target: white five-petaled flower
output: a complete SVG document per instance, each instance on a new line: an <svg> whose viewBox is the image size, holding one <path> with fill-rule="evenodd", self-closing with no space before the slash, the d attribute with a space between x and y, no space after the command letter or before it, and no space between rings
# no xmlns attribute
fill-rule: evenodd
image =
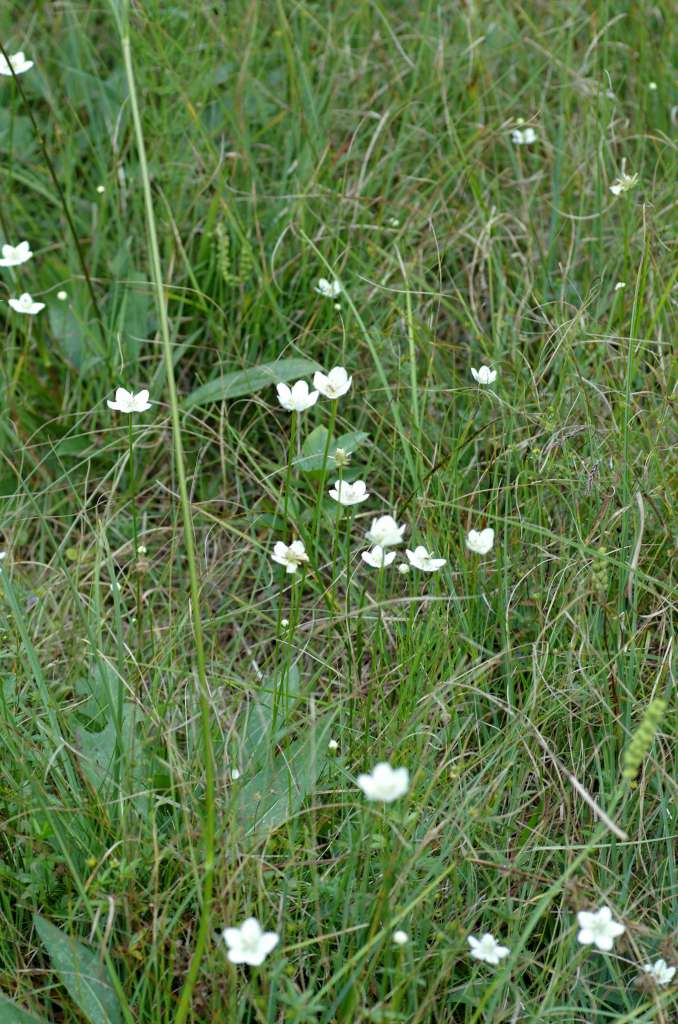
<svg viewBox="0 0 678 1024"><path fill-rule="evenodd" d="M15 311L23 314L34 315L40 312L45 307L44 303L34 301L32 297L29 293L24 293L18 298L9 298L8 302L11 308Z"/></svg>
<svg viewBox="0 0 678 1024"><path fill-rule="evenodd" d="M356 480L353 484L339 479L329 491L329 495L340 504L344 506L351 506L365 501L370 495L367 491L365 482L361 480Z"/></svg>
<svg viewBox="0 0 678 1024"><path fill-rule="evenodd" d="M342 286L338 279L334 278L331 282L326 279L321 277L318 281L317 285L314 289L315 291L325 297L334 299L342 292Z"/></svg>
<svg viewBox="0 0 678 1024"><path fill-rule="evenodd" d="M334 400L339 398L346 394L351 387L352 377L349 377L345 368L338 366L330 370L327 375L319 371L314 374L313 383L314 386L320 394L329 399Z"/></svg>
<svg viewBox="0 0 678 1024"><path fill-rule="evenodd" d="M654 964L648 963L643 966L643 970L646 974L650 975L657 985L662 986L670 984L677 970L676 966L668 966L664 959L660 958Z"/></svg>
<svg viewBox="0 0 678 1024"><path fill-rule="evenodd" d="M16 247L9 244L2 244L2 258L0 258L0 266L5 267L12 267L20 265L31 259L33 255L28 241L20 241Z"/></svg>
<svg viewBox="0 0 678 1024"><path fill-rule="evenodd" d="M22 50L13 55L9 55L9 61L4 56L0 54L0 75L10 77L12 76L12 72L16 75L24 73L34 66L34 62L26 60L25 55Z"/></svg>
<svg viewBox="0 0 678 1024"><path fill-rule="evenodd" d="M285 567L288 574L294 574L301 564L309 561L303 542L295 539L289 546L280 541L275 543L271 560Z"/></svg>
<svg viewBox="0 0 678 1024"><path fill-rule="evenodd" d="M609 952L613 947L614 939L625 932L625 926L613 920L611 908L604 906L595 912L585 911L578 912L577 919L580 929L577 935L577 939L580 944L587 945L594 944L600 951Z"/></svg>
<svg viewBox="0 0 678 1024"><path fill-rule="evenodd" d="M247 918L239 928L224 928L223 937L228 949L228 959L235 964L245 963L251 966L259 966L278 943L279 937L276 932L264 932L255 918Z"/></svg>
<svg viewBox="0 0 678 1024"><path fill-rule="evenodd" d="M365 535L369 543L379 546L383 548L392 546L396 546L402 543L404 533L406 529L406 523L399 527L393 516L389 515L383 515L373 520L369 531Z"/></svg>
<svg viewBox="0 0 678 1024"><path fill-rule="evenodd" d="M487 554L493 546L495 534L493 528L487 528L481 531L471 530L467 533L466 541L466 545L469 550L477 554L482 555Z"/></svg>
<svg viewBox="0 0 678 1024"><path fill-rule="evenodd" d="M535 129L531 127L529 127L522 129L514 129L511 133L511 140L516 145L530 145L535 143L537 139Z"/></svg>
<svg viewBox="0 0 678 1024"><path fill-rule="evenodd" d="M292 389L286 383L278 383L276 387L279 401L281 406L287 411L292 412L301 412L313 406L317 402L319 395L318 390L309 392L309 387L307 382L303 380L299 380L293 384Z"/></svg>
<svg viewBox="0 0 678 1024"><path fill-rule="evenodd" d="M618 196L632 189L637 184L639 177L638 172L631 175L622 172L609 188L613 195Z"/></svg>
<svg viewBox="0 0 678 1024"><path fill-rule="evenodd" d="M496 967L502 959L508 956L510 951L508 947L501 946L490 933L484 933L479 940L473 936L468 936L468 942L471 948L470 955L475 958Z"/></svg>
<svg viewBox="0 0 678 1024"><path fill-rule="evenodd" d="M121 387L116 389L114 401L107 400L108 407L113 410L128 414L144 412L151 408L151 404L148 390L142 390L136 394L134 394Z"/></svg>
<svg viewBox="0 0 678 1024"><path fill-rule="evenodd" d="M397 930L393 932L392 939L395 944L399 946L405 945L409 941L409 937L408 933L403 930Z"/></svg>
<svg viewBox="0 0 678 1024"><path fill-rule="evenodd" d="M424 546L419 545L412 551L406 548L406 555L411 566L417 569L427 572L434 572L443 567L446 563L446 559L432 557Z"/></svg>
<svg viewBox="0 0 678 1024"><path fill-rule="evenodd" d="M497 376L497 371L491 369L487 366L481 365L479 369L471 368L471 375L478 384L487 385L494 383Z"/></svg>
<svg viewBox="0 0 678 1024"><path fill-rule="evenodd" d="M357 779L357 784L369 801L377 801L385 803L390 803L398 799L407 793L409 786L409 771L404 767L393 769L388 762L377 763L370 774L360 774Z"/></svg>
<svg viewBox="0 0 678 1024"><path fill-rule="evenodd" d="M386 552L382 546L377 545L369 551L361 552L362 559L370 566L374 568L383 568L388 566L396 559L396 552Z"/></svg>

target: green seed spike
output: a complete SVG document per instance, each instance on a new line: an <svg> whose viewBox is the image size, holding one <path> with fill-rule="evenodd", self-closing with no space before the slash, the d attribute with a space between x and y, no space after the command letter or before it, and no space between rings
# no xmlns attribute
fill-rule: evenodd
<svg viewBox="0 0 678 1024"><path fill-rule="evenodd" d="M667 708L666 701L660 698L656 698L649 704L639 725L623 755L622 777L629 782L633 782L643 761L650 749Z"/></svg>

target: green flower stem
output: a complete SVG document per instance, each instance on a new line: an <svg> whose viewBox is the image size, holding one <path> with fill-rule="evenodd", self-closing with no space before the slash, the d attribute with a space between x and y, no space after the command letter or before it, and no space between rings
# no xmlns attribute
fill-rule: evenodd
<svg viewBox="0 0 678 1024"><path fill-rule="evenodd" d="M178 401L174 372L174 364L150 181L133 68L126 8L118 21L143 189L152 277L158 310L171 416L174 457L182 512L184 536L190 583L190 604L195 646L195 660L199 691L200 718L205 776L205 808L204 813L202 903L193 957L183 984L174 1024L184 1024L190 1010L192 996L209 933L213 888L215 833L215 784L213 754L210 726L210 708L203 634L200 609L200 591L190 502L187 485Z"/></svg>
<svg viewBox="0 0 678 1024"><path fill-rule="evenodd" d="M327 467L331 442L337 415L338 400L330 402L330 416L327 431L327 435L322 462L318 493L318 500L316 508L316 517L313 546L317 562L320 565L320 559L318 553L318 546L323 507L325 496L325 490L327 478Z"/></svg>

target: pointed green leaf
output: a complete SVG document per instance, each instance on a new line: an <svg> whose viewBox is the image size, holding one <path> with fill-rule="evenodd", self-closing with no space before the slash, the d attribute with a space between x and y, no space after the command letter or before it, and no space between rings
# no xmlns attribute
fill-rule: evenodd
<svg viewBox="0 0 678 1024"><path fill-rule="evenodd" d="M272 387L276 384L307 377L321 368L316 362L302 358L289 358L234 372L224 375L199 387L184 399L184 407L190 409L213 402L247 396L266 387Z"/></svg>
<svg viewBox="0 0 678 1024"><path fill-rule="evenodd" d="M105 965L100 960L99 956L80 941L71 937L39 915L34 914L34 923L37 931L48 952L54 969L73 1000L91 1024L120 1024L122 1017L118 1000Z"/></svg>

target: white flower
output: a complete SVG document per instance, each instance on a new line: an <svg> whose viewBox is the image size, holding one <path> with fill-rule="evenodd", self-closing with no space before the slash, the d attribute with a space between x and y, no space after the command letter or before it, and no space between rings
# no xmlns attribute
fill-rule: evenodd
<svg viewBox="0 0 678 1024"><path fill-rule="evenodd" d="M398 545L402 543L404 533L406 529L406 523L399 527L392 515L383 515L373 520L370 530L365 535L367 540L370 544L377 545L383 548Z"/></svg>
<svg viewBox="0 0 678 1024"><path fill-rule="evenodd" d="M638 173L629 175L622 171L622 172L612 185L609 188L613 195L618 196L630 190L637 184L639 176Z"/></svg>
<svg viewBox="0 0 678 1024"><path fill-rule="evenodd" d="M477 554L482 555L487 554L493 546L495 534L493 528L487 528L481 531L470 530L467 535L466 540L466 545L469 550Z"/></svg>
<svg viewBox="0 0 678 1024"><path fill-rule="evenodd" d="M424 546L416 546L415 551L406 550L406 555L411 566L417 569L428 572L434 572L443 567L446 563L446 559L436 558L432 557Z"/></svg>
<svg viewBox="0 0 678 1024"><path fill-rule="evenodd" d="M331 739L328 743L328 749L334 752L334 751L338 750L339 746L339 743L335 739Z"/></svg>
<svg viewBox="0 0 678 1024"><path fill-rule="evenodd" d="M292 542L289 546L280 541L275 543L271 560L285 567L288 574L294 574L301 564L309 561L303 542L297 540Z"/></svg>
<svg viewBox="0 0 678 1024"><path fill-rule="evenodd" d="M512 142L516 145L530 145L536 143L537 137L535 130L531 126L524 129L516 129L511 132L511 136Z"/></svg>
<svg viewBox="0 0 678 1024"><path fill-rule="evenodd" d="M403 575L409 574L410 569L410 565L405 562L398 564L398 572Z"/></svg>
<svg viewBox="0 0 678 1024"><path fill-rule="evenodd" d="M396 552L391 552L387 553L382 546L376 545L372 550L360 552L362 559L370 566L374 568L383 568L389 566L394 560L396 556Z"/></svg>
<svg viewBox="0 0 678 1024"><path fill-rule="evenodd" d="M334 299L342 292L342 284L335 278L331 282L324 278L320 278L314 290L318 293L325 297Z"/></svg>
<svg viewBox="0 0 678 1024"><path fill-rule="evenodd" d="M407 793L409 786L409 774L408 769L403 767L394 769L387 762L377 763L370 774L360 774L357 779L357 784L369 801L378 801L386 803L391 803Z"/></svg>
<svg viewBox="0 0 678 1024"><path fill-rule="evenodd" d="M612 950L614 939L625 932L625 926L615 921L612 916L612 912L609 907L605 906L594 912L583 911L576 914L580 930L576 938L580 944L587 945L594 944L599 950L607 952Z"/></svg>
<svg viewBox="0 0 678 1024"><path fill-rule="evenodd" d="M400 224L399 219L393 216L387 218L387 224L392 227L397 228Z"/></svg>
<svg viewBox="0 0 678 1024"><path fill-rule="evenodd" d="M399 946L405 945L409 940L409 934L402 930L397 930L393 932L392 938L394 943Z"/></svg>
<svg viewBox="0 0 678 1024"><path fill-rule="evenodd" d="M239 928L224 928L223 937L228 949L228 959L235 964L243 963L253 966L260 966L268 955L275 947L280 939L276 932L263 932L256 918L247 918Z"/></svg>
<svg viewBox="0 0 678 1024"><path fill-rule="evenodd" d="M144 412L151 408L151 403L149 401L149 390L143 390L135 395L123 388L118 388L115 393L115 401L107 400L107 404L109 408L127 414Z"/></svg>
<svg viewBox="0 0 678 1024"><path fill-rule="evenodd" d="M498 965L500 960L508 956L510 951L508 947L499 945L493 936L489 933L484 933L479 940L473 936L468 936L468 942L471 948L470 953L471 956L494 966Z"/></svg>
<svg viewBox="0 0 678 1024"><path fill-rule="evenodd" d="M337 447L334 452L334 463L337 468L344 468L350 464L351 458L351 452L341 447Z"/></svg>
<svg viewBox="0 0 678 1024"><path fill-rule="evenodd" d="M240 778L241 774L238 768L233 768L231 771L231 780L236 781Z"/></svg>
<svg viewBox="0 0 678 1024"><path fill-rule="evenodd" d="M20 265L31 259L33 255L28 241L21 241L16 247L9 244L2 244L2 258L0 258L0 266L5 267L12 267Z"/></svg>
<svg viewBox="0 0 678 1024"><path fill-rule="evenodd" d="M311 407L317 402L319 395L318 391L309 392L309 387L307 381L299 380L290 388L286 383L281 383L277 384L277 391L280 404L286 411L293 412L301 412Z"/></svg>
<svg viewBox="0 0 678 1024"><path fill-rule="evenodd" d="M44 307L45 303L35 302L29 293L23 293L18 299L14 298L8 299L8 303L12 309L19 313L33 315L39 313Z"/></svg>
<svg viewBox="0 0 678 1024"><path fill-rule="evenodd" d="M25 60L24 52L20 51L13 55L9 55L9 62L4 55L0 55L0 75L11 77L13 71L15 76L24 73L34 66L34 62Z"/></svg>
<svg viewBox="0 0 678 1024"><path fill-rule="evenodd" d="M661 986L670 984L677 970L676 966L669 967L663 958L657 960L654 964L648 963L643 966L643 971L648 974L651 975L656 984Z"/></svg>
<svg viewBox="0 0 678 1024"><path fill-rule="evenodd" d="M497 376L497 371L491 369L485 365L481 365L479 369L471 368L471 375L478 384L484 385L493 384Z"/></svg>
<svg viewBox="0 0 678 1024"><path fill-rule="evenodd" d="M61 290L57 292L57 296L56 296L59 301L66 301L68 297L68 295L66 291L65 290Z"/></svg>
<svg viewBox="0 0 678 1024"><path fill-rule="evenodd" d="M351 386L352 378L348 376L346 369L338 366L331 369L327 375L319 371L314 374L313 383L314 387L325 397L329 399L338 399L348 392Z"/></svg>
<svg viewBox="0 0 678 1024"><path fill-rule="evenodd" d="M618 281L615 285L613 290L618 291L625 289L626 287L626 282L622 281Z"/></svg>
<svg viewBox="0 0 678 1024"><path fill-rule="evenodd" d="M104 194L105 192L105 185L101 184L97 186L96 191L99 194Z"/></svg>
<svg viewBox="0 0 678 1024"><path fill-rule="evenodd" d="M349 506L357 504L366 500L370 496L367 491L365 482L361 480L356 480L353 484L343 481L335 481L334 487L329 490L329 496L344 506Z"/></svg>
<svg viewBox="0 0 678 1024"><path fill-rule="evenodd" d="M648 89L651 91L656 91L658 87L656 82L651 80L648 84ZM657 962L661 962L663 961L659 961Z"/></svg>

